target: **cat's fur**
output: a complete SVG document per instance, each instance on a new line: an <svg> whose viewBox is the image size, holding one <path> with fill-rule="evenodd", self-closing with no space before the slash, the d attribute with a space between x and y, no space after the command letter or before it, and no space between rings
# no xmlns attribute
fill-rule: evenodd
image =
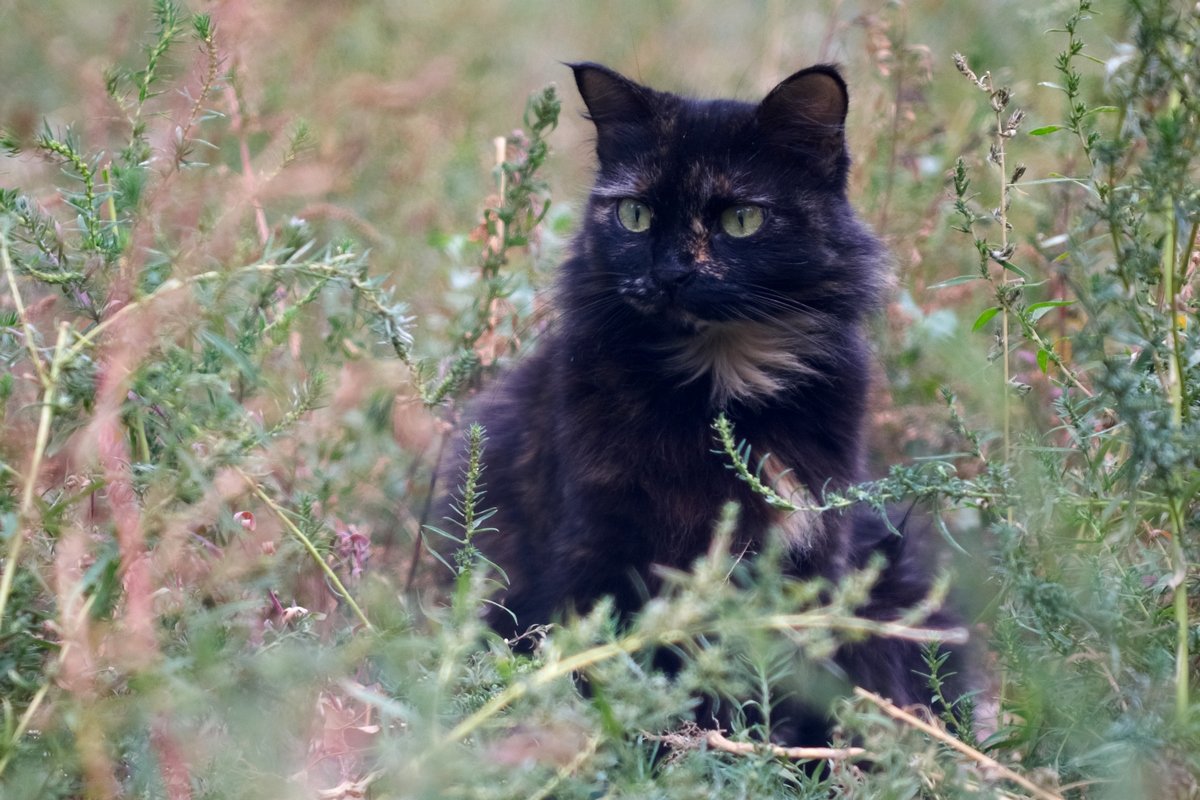
<svg viewBox="0 0 1200 800"><path fill-rule="evenodd" d="M867 611L886 618L922 599L928 587L926 560L902 552L904 542L867 514L785 514L773 510L714 455L712 420L724 410L739 436L792 471L784 477L816 495L862 481L869 369L862 321L879 303L889 264L883 247L854 214L846 194L849 158L844 137L847 87L835 67L821 65L797 72L756 103L693 100L645 88L598 64L576 64L575 79L597 133L598 174L571 255L561 267L555 295L556 319L529 356L477 399L464 421L481 420L489 437L486 453L487 499L497 531L475 542L507 574L511 585L499 600L517 619L498 611L490 621L508 635L611 595L622 612L634 611L658 585L653 565L687 568L708 548L721 507L732 499L742 506L734 547L755 552L770 534L784 537L790 574L835 579L878 549L892 561ZM906 704L927 699L916 645L872 639L838 656L850 679ZM761 228L743 239L722 230L720 216L729 207L749 204L764 209ZM618 203L635 198L653 213L649 230L635 234L618 220Z"/></svg>

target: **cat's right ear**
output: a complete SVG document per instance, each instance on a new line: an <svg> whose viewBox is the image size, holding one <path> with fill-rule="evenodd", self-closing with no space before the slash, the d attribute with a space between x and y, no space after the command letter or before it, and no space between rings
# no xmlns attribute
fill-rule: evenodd
<svg viewBox="0 0 1200 800"><path fill-rule="evenodd" d="M588 116L598 127L611 123L629 123L645 121L650 112L649 90L614 71L599 64L584 62L568 64L574 72L577 87L588 110Z"/></svg>
<svg viewBox="0 0 1200 800"><path fill-rule="evenodd" d="M652 116L652 91L599 64L585 62L566 65L572 69L579 92L587 108L587 118L593 122L597 131L597 150L602 162L610 156L617 156L624 145L647 125Z"/></svg>

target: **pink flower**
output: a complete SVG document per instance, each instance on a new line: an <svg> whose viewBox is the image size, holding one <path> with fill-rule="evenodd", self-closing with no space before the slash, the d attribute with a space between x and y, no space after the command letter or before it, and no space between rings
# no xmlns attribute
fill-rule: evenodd
<svg viewBox="0 0 1200 800"><path fill-rule="evenodd" d="M342 561L349 565L351 578L356 579L360 578L370 555L370 540L368 535L360 531L356 525L351 524L347 525L339 520L335 520L334 527L337 539L336 546L337 552Z"/></svg>

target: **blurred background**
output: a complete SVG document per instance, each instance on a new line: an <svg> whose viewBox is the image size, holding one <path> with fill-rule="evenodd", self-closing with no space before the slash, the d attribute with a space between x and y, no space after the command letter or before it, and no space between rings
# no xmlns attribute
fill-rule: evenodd
<svg viewBox="0 0 1200 800"><path fill-rule="evenodd" d="M300 168L281 176L272 192L312 218L347 227L372 244L377 268L411 289L412 303L437 305L446 265L437 237L470 229L478 219L481 200L492 188L492 138L518 126L526 95L550 82L560 85L565 106L548 169L554 201L569 208L585 195L590 166L589 131L564 61L600 61L654 87L706 97L758 98L782 78L814 62L837 62L844 67L852 89L851 134L857 161L856 198L865 215L893 242L906 283L952 268L938 247L912 248L913 243L945 235L937 223L947 170L960 153L977 160L988 110L954 68L951 54L962 51L979 72L991 68L1038 124L1061 111L1057 93L1036 83L1055 79L1052 60L1063 42L1047 30L1059 25L1075 4L1003 0L988 2L722 2L643 0L598 4L543 2L253 2L191 2L190 10L212 13L223 54L236 75L253 156L266 161L278 131L305 119L312 129L315 145ZM138 64L148 35L148 0L90 2L5 0L0 5L1 118L19 133L88 120L80 135L86 147L106 143L105 119L120 125L103 92L106 70ZM39 163L0 160L0 182L18 186ZM1116 14L1098 24L1121 25Z"/></svg>
<svg viewBox="0 0 1200 800"><path fill-rule="evenodd" d="M371 272L386 275L415 315L418 354L443 354L456 268L455 244L477 225L485 198L495 191L493 138L520 126L526 95L549 83L558 83L565 104L546 169L554 209L535 262L534 284L544 285L589 182L591 132L563 61L597 60L657 88L707 97L758 98L781 79L815 61L842 64L851 86L850 136L856 161L853 196L861 211L891 245L897 262L897 290L878 339L884 368L899 400L880 392L881 460L939 450L939 435L923 424L919 404L937 400L936 388L954 378L960 393L985 387L974 408L994 407L995 383L985 380L987 336L963 336L986 302L981 284L929 292L925 287L976 268L970 239L950 230L947 176L957 156L976 168L986 157L990 111L984 98L955 71L951 54L961 51L979 73L990 69L1030 117L1025 130L1059 119L1062 95L1040 83L1058 78L1052 62L1064 39L1051 31L1074 9L1074 3L997 0L990 2L725 2L621 0L603 4L540 2L226 2L193 2L190 11L212 13L225 66L232 70L250 158L262 181L272 227L298 214L325 236L350 235L371 248ZM55 128L74 122L84 148L113 147L113 132L129 127L103 92L107 72L144 61L150 3L3 0L0 30L0 117L19 136L31 136L46 120ZM1045 261L1037 243L1053 237L1073 202L1052 186L1021 191L1013 205L1023 257ZM25 186L51 178L56 168L33 159L0 159L0 185ZM311 129L311 144L288 170L277 169L282 137L301 123ZM1011 159L1028 164L1027 184L1040 177L1037 160L1064 170L1054 146L1023 154L1017 142ZM233 173L242 169L235 137L224 137L218 155ZM165 66L167 76L197 71L176 49ZM1096 16L1091 31L1122 28L1120 12ZM228 97L212 104L228 114Z"/></svg>

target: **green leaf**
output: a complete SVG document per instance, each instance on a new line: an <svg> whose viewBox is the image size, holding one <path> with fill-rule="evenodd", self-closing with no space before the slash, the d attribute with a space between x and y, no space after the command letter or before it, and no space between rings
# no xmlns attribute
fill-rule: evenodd
<svg viewBox="0 0 1200 800"><path fill-rule="evenodd" d="M1032 320L1037 321L1047 313L1053 309L1069 306L1073 304L1074 300L1057 300L1053 301L1045 301L1036 303L1029 305L1026 309Z"/></svg>
<svg viewBox="0 0 1200 800"><path fill-rule="evenodd" d="M1062 125L1053 124L1050 125L1039 127L1029 131L1029 135L1034 136L1043 136L1055 132L1064 128Z"/></svg>
<svg viewBox="0 0 1200 800"><path fill-rule="evenodd" d="M971 275L963 275L952 278L927 287L927 289L932 290L940 289L962 284L973 281L982 280L981 276L977 274Z"/></svg>
<svg viewBox="0 0 1200 800"><path fill-rule="evenodd" d="M91 614L94 619L103 619L111 613L121 595L121 584L117 577L121 561L115 547L106 547L85 573L82 581L86 589L90 589L94 598Z"/></svg>
<svg viewBox="0 0 1200 800"><path fill-rule="evenodd" d="M595 681L589 685L593 707L598 711L602 728L608 736L612 737L614 740L625 736L626 732L614 712L612 705L607 699L602 682Z"/></svg>
<svg viewBox="0 0 1200 800"><path fill-rule="evenodd" d="M993 259L1005 269L1015 273L1028 282L1030 278L1029 274L1022 269L1018 267L1010 261L1002 259Z"/></svg>
<svg viewBox="0 0 1200 800"><path fill-rule="evenodd" d="M1044 347L1037 352L1037 363L1039 368L1043 374L1047 374L1050 354Z"/></svg>
<svg viewBox="0 0 1200 800"><path fill-rule="evenodd" d="M995 306L986 309L982 312L973 325L972 331L978 331L996 316L1001 310L999 306Z"/></svg>

